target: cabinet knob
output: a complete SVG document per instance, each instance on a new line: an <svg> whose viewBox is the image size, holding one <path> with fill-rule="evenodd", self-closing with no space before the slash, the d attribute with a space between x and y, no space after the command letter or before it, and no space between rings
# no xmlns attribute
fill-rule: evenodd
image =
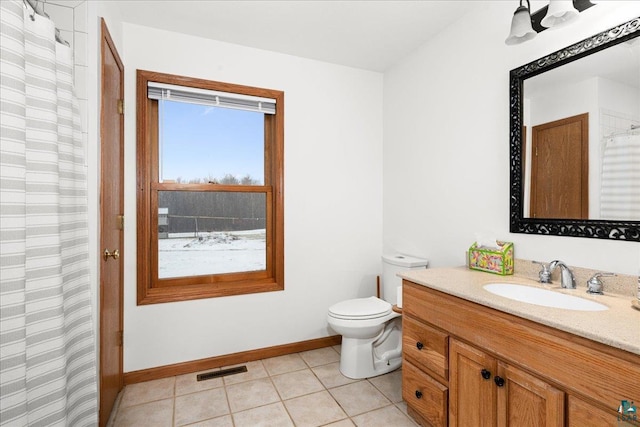
<svg viewBox="0 0 640 427"><path fill-rule="evenodd" d="M505 383L505 381L502 377L498 376L497 375L494 379L495 383L498 387L503 387Z"/></svg>
<svg viewBox="0 0 640 427"><path fill-rule="evenodd" d="M422 350L424 346L423 343L419 342L418 343L417 341L416 346L418 350Z"/></svg>
<svg viewBox="0 0 640 427"><path fill-rule="evenodd" d="M417 399L421 399L423 395L423 393L421 391L417 390L415 391L415 395Z"/></svg>
<svg viewBox="0 0 640 427"><path fill-rule="evenodd" d="M487 380L491 378L491 372L485 369L482 369L481 371L482 379L483 377L486 381Z"/></svg>

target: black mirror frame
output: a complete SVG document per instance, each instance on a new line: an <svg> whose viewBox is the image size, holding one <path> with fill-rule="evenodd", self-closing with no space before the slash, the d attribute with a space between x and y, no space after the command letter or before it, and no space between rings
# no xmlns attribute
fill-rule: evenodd
<svg viewBox="0 0 640 427"><path fill-rule="evenodd" d="M608 239L627 241L640 241L640 221L623 221L523 218L523 201L524 197L522 153L523 93L524 80L636 37L640 36L640 16L631 20L546 56L510 71L510 228L510 232L517 233Z"/></svg>

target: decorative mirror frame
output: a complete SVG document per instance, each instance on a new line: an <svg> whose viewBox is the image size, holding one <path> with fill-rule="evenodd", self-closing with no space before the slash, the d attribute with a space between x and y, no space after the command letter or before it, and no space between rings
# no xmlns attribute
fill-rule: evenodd
<svg viewBox="0 0 640 427"><path fill-rule="evenodd" d="M524 198L522 153L523 95L524 80L636 37L640 36L640 16L631 20L546 56L510 71L510 232L517 233L595 238L628 241L640 241L640 221L621 221L599 220L565 219L524 218Z"/></svg>

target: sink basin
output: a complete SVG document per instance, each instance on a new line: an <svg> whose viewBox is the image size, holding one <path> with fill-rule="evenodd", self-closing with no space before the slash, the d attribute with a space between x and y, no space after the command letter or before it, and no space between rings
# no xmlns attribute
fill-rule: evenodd
<svg viewBox="0 0 640 427"><path fill-rule="evenodd" d="M601 311L609 309L606 305L587 299L550 290L515 284L507 283L491 283L483 286L485 290L494 294L510 299L535 305L579 311Z"/></svg>

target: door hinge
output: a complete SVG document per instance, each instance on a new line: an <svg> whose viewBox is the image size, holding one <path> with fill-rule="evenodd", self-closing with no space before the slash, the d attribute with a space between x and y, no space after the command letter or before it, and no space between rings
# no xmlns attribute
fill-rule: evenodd
<svg viewBox="0 0 640 427"><path fill-rule="evenodd" d="M119 346L123 346L123 330L121 330L117 332L117 345Z"/></svg>
<svg viewBox="0 0 640 427"><path fill-rule="evenodd" d="M124 230L124 215L117 215L116 219L117 227L118 229L123 230Z"/></svg>
<svg viewBox="0 0 640 427"><path fill-rule="evenodd" d="M124 114L124 100L122 99L118 99L117 102L117 108L118 114Z"/></svg>

